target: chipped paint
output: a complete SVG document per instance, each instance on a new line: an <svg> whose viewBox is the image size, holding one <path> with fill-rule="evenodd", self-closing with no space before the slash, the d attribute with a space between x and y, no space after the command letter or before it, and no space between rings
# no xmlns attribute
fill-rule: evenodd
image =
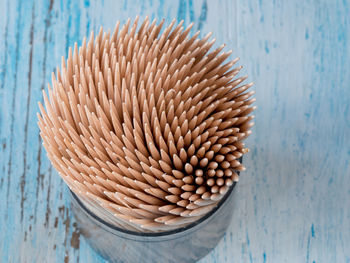
<svg viewBox="0 0 350 263"><path fill-rule="evenodd" d="M67 48L82 39L92 29L96 30L102 25L106 28L113 28L117 19L123 21L140 13L155 18L165 18L168 23L173 17L184 20L184 24L195 23L194 28L200 30L202 37L211 30L218 43L227 43L226 51L233 48L234 54L241 57L240 64L245 65L245 72L254 80L258 107L255 131L246 143L253 149L245 160L247 171L243 173L237 188L233 222L226 236L212 253L203 259L200 263L219 262L345 262L350 261L350 202L350 103L350 49L350 4L340 0L316 2L286 1L210 1L206 0L172 1L82 1L63 0L39 1L1 0L0 7L4 15L0 16L0 139L1 146L0 160L0 262L47 262L48 257L54 262L104 262L88 245L81 236L70 209L68 189L51 166L41 145L36 124L37 101L42 100L41 89L45 88L52 71L61 61L61 55L67 54Z"/></svg>

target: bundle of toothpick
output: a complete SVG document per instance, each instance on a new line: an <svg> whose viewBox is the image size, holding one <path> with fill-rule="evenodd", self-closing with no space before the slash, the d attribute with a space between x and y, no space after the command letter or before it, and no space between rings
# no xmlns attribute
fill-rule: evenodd
<svg viewBox="0 0 350 263"><path fill-rule="evenodd" d="M214 208L238 178L237 172L245 169L239 160L248 150L242 141L251 133L253 105L252 92L247 91L253 83L243 84L246 77L236 77L242 67L234 66L239 59L224 62L232 52L222 52L224 45L210 51L215 41L209 41L211 33L199 40L199 32L189 36L192 25L184 29L182 21L177 26L174 21L162 31L163 21L158 24L146 18L139 27L137 17L132 24L129 19L120 29L119 21L113 33L100 31L96 37L93 32L88 41L85 37L80 48L75 43L74 50L70 49L67 61L62 58L62 65L52 77L52 85L43 93L45 107L39 103L41 114L38 114L40 133L50 161L70 188L93 213L110 223L125 229L146 232L157 232L180 228L197 220Z"/></svg>

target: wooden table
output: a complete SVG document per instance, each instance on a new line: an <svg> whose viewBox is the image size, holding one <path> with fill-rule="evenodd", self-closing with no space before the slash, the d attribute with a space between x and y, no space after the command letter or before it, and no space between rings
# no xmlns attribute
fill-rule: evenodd
<svg viewBox="0 0 350 263"><path fill-rule="evenodd" d="M52 169L41 143L36 122L37 102L42 100L41 90L45 88L56 65L60 64L61 55L67 55L67 48L101 26L113 28L117 20L125 22L128 17L148 15L152 18L165 18L167 23L174 18L183 19L186 23L195 22L194 29L201 30L201 36L212 30L218 44L224 43L240 57L250 80L255 81L257 104L256 125L247 144L252 149L245 159L247 171L243 173L237 188L237 202L231 227L215 250L200 262L350 262L350 27L350 5L344 1L242 1L89 1L22 1L0 0L0 106L1 159L0 190L0 262L104 262L91 248L80 235L70 209L67 189L57 173Z"/></svg>

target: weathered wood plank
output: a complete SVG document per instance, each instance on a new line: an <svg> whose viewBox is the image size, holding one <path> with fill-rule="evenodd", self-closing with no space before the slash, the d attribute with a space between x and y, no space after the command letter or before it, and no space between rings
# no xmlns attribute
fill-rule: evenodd
<svg viewBox="0 0 350 263"><path fill-rule="evenodd" d="M4 15L0 16L0 112L0 170L0 257L2 262L104 262L80 236L69 208L68 192L63 182L52 168L41 145L36 123L37 101L42 100L41 90L46 87L52 71L75 42L81 43L83 37L101 26L113 28L117 20L125 22L128 17L148 15L152 18L165 18L168 23L174 18L184 19L185 25L195 21L193 32L200 29L202 36L212 30L218 44L227 43L226 50L233 49L251 80L255 81L258 110L254 133L247 143L253 150L245 159L248 170L243 173L235 194L237 202L231 227L216 249L200 262L350 262L350 176L350 114L349 109L350 57L349 3L340 1L307 2L293 1L278 2L264 1L140 1L70 1L20 1L0 0L0 9Z"/></svg>

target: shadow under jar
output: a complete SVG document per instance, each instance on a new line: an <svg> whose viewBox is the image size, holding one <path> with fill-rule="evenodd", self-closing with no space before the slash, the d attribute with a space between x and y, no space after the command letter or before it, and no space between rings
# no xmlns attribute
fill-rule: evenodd
<svg viewBox="0 0 350 263"><path fill-rule="evenodd" d="M79 227L80 231L92 248L108 261L113 262L130 262L134 263L143 262L195 262L209 253L218 243L223 236L231 221L234 202L234 191L236 183L234 183L226 194L212 210L198 220L184 227L173 230L156 233L145 233L132 231L120 228L110 224L98 217L85 206L78 196L71 192L71 202L73 211Z"/></svg>

